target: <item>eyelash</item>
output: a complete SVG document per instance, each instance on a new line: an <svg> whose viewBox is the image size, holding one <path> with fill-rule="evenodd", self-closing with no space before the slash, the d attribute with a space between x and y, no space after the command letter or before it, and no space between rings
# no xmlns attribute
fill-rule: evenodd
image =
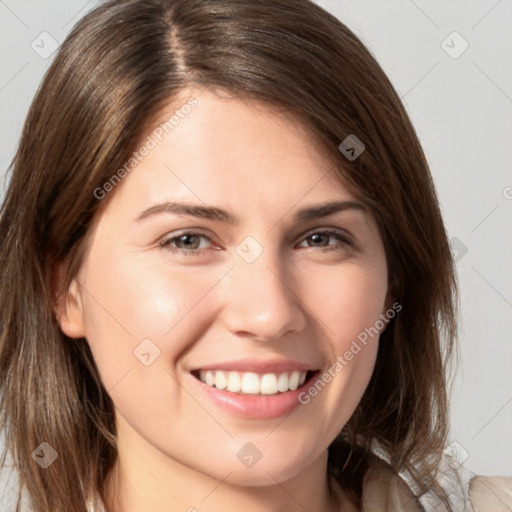
<svg viewBox="0 0 512 512"><path fill-rule="evenodd" d="M197 256L201 255L202 250L198 249L190 250L179 249L171 246L171 243L187 235L192 235L192 236L205 238L211 241L211 238L201 232L187 231L177 235L164 239L160 242L160 246L174 253L181 254L187 256ZM315 235L326 235L336 237L341 243L342 241L344 245L327 248L319 248L319 252L325 253L326 252L339 251L343 250L345 245L350 247L354 247L354 243L344 235L337 231L329 230L322 231L316 231L309 234L303 239L303 241L308 239ZM308 247L311 249L316 249L313 247Z"/></svg>

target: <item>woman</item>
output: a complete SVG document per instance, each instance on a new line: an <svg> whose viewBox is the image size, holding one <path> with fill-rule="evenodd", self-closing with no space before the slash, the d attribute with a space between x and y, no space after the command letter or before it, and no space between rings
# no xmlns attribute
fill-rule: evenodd
<svg viewBox="0 0 512 512"><path fill-rule="evenodd" d="M8 448L35 511L215 511L235 506L244 510L422 510L421 499L432 496L454 511L448 494L465 490L443 488L435 478L447 437L446 367L455 342L455 283L453 262L429 170L419 142L395 91L375 60L350 30L318 6L305 0L132 0L107 2L83 17L62 45L29 111L0 218L0 359L2 424Z"/></svg>

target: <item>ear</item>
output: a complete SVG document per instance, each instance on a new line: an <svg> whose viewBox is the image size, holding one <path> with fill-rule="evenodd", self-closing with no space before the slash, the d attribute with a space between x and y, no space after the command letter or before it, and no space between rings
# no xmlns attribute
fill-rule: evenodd
<svg viewBox="0 0 512 512"><path fill-rule="evenodd" d="M384 312L389 310L397 300L399 289L399 280L396 274L391 269L388 275L388 287L386 297L385 299Z"/></svg>
<svg viewBox="0 0 512 512"><path fill-rule="evenodd" d="M387 313L391 311L394 313L390 318L394 318L396 311L394 306L397 300L398 292L398 279L394 276L390 276L388 283L388 287L382 313L388 319L385 323L385 325L380 334L382 334L386 329L389 322L389 317L390 313ZM397 311L401 311L401 305L399 310Z"/></svg>
<svg viewBox="0 0 512 512"><path fill-rule="evenodd" d="M60 327L64 334L71 338L78 338L85 337L82 297L80 293L80 286L76 278L73 279L67 290L62 289L62 285L64 276L64 270L60 266L57 272L57 280L58 286L54 306L55 314Z"/></svg>
<svg viewBox="0 0 512 512"><path fill-rule="evenodd" d="M396 288L394 285L390 284L388 288L384 304L384 307L382 313L384 313L389 310L392 306L396 299Z"/></svg>

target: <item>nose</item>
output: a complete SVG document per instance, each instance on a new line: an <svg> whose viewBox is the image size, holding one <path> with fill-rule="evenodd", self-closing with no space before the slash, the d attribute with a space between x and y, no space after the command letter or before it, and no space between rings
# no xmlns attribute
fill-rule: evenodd
<svg viewBox="0 0 512 512"><path fill-rule="evenodd" d="M291 331L300 331L304 328L306 321L304 310L305 306L301 298L296 295L292 281L291 272L285 270L286 265L269 250L265 250L252 264L235 255L234 269L227 276L224 316L226 326L234 335L253 338L263 341L277 341Z"/></svg>

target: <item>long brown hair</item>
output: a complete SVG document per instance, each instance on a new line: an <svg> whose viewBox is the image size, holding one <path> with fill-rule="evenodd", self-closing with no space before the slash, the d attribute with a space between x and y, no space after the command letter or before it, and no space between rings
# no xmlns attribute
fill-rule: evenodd
<svg viewBox="0 0 512 512"><path fill-rule="evenodd" d="M364 473L374 462L375 445L384 450L392 471L409 470L420 494L431 487L446 503L446 497L432 479L447 436L447 366L456 338L456 285L452 258L431 175L416 133L394 88L370 52L343 23L309 0L111 0L97 7L80 20L62 44L30 108L11 169L10 182L0 214L0 426L5 432L7 447L36 512L84 512L91 493L101 489L117 457L114 404L104 387L85 339L70 339L60 331L53 309L59 290L66 290L80 266L93 221L105 203L94 194L125 164L161 108L189 86L224 89L234 95L294 113L309 129L321 149L331 160L337 176L372 209L383 237L395 298L403 308L382 334L374 373L357 410L329 449L329 469L359 507ZM30 455L44 441L58 452L57 460L43 471ZM337 146L352 134L366 146L358 158L348 159ZM67 272L62 280L57 279L57 269L63 265Z"/></svg>

